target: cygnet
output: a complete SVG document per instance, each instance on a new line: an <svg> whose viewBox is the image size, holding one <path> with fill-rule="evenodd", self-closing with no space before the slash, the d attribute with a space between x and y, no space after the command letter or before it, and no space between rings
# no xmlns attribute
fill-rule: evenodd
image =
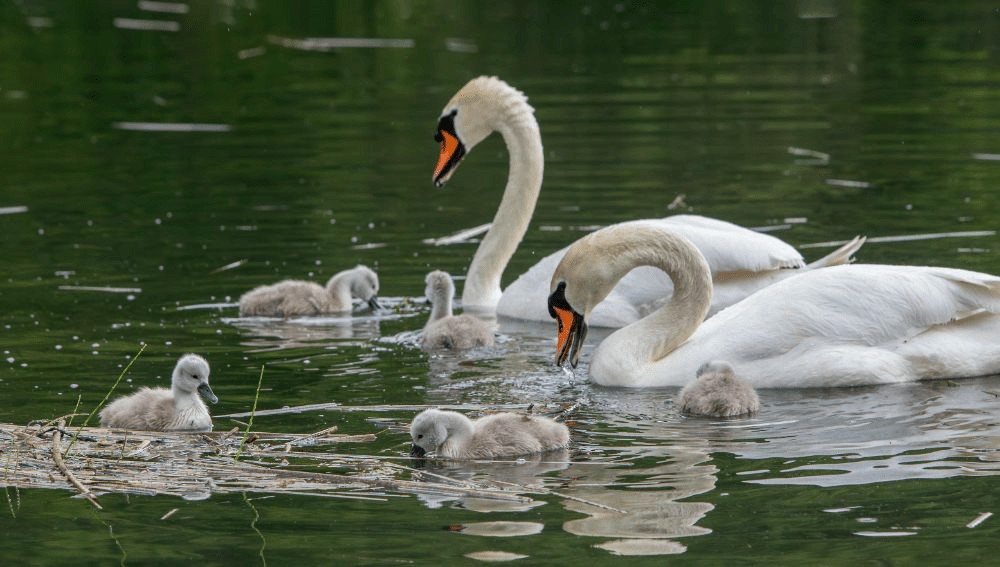
<svg viewBox="0 0 1000 567"><path fill-rule="evenodd" d="M690 414L711 417L729 417L757 414L760 406L758 395L750 383L736 375L733 366L723 361L712 361L704 364L698 369L695 380L687 384L680 392L678 402L682 412Z"/></svg>
<svg viewBox="0 0 1000 567"><path fill-rule="evenodd" d="M411 425L412 450L411 456L421 457L431 451L442 457L456 459L484 459L532 454L566 447L569 442L569 431L566 425L545 417L508 413L489 414L474 421L457 412L434 409L427 409L416 416Z"/></svg>
<svg viewBox="0 0 1000 567"><path fill-rule="evenodd" d="M425 294L432 304L431 315L424 328L422 345L425 350L454 349L466 349L479 346L492 346L495 342L493 326L486 322L471 315L465 314L456 316L452 314L452 301L455 291L455 287L450 275L443 271L438 270L428 273L425 279Z"/></svg>
<svg viewBox="0 0 1000 567"><path fill-rule="evenodd" d="M212 420L207 407L199 397L199 393L214 404L218 401L208 382L210 370L206 360L197 354L186 354L180 358L173 371L171 389L143 387L134 394L116 399L100 412L102 427L157 431L212 431Z"/></svg>
<svg viewBox="0 0 1000 567"><path fill-rule="evenodd" d="M315 283L301 280L286 280L273 284L260 286L242 295L239 302L240 316L290 317L311 316L334 313L349 312L352 308L352 296L366 301L371 309L379 308L377 297L379 282L377 274L367 266L359 265L354 268L340 272L331 277L324 288Z"/></svg>

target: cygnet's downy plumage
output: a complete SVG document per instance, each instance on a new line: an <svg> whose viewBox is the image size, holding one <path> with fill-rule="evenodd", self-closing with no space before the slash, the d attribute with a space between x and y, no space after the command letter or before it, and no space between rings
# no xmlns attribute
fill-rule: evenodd
<svg viewBox="0 0 1000 567"><path fill-rule="evenodd" d="M413 444L411 455L420 457L429 452L434 452L441 457L457 459L484 459L532 454L566 447L569 442L569 431L566 425L545 417L505 413L487 415L474 421L457 412L434 409L427 409L416 416L411 425L411 436Z"/></svg>
<svg viewBox="0 0 1000 567"><path fill-rule="evenodd" d="M494 331L492 325L471 315L465 314L456 316L452 314L452 301L455 291L455 287L450 275L443 271L437 270L429 273L425 279L426 286L425 293L432 305L431 315L424 329L422 342L424 350L453 349L466 349L479 346L489 346L495 344Z"/></svg>
<svg viewBox="0 0 1000 567"><path fill-rule="evenodd" d="M687 384L680 392L678 402L682 412L694 415L713 417L730 417L757 414L760 406L758 395L750 383L736 375L733 367L729 363L721 361L712 361L704 364L698 369L695 380Z"/></svg>
<svg viewBox="0 0 1000 567"><path fill-rule="evenodd" d="M197 354L185 354L178 362L173 371L171 389L144 387L132 395L119 398L105 407L100 413L102 427L156 431L212 431L212 421L207 407L199 397L199 393L214 404L218 401L208 382L210 370L206 360Z"/></svg>
<svg viewBox="0 0 1000 567"><path fill-rule="evenodd" d="M288 317L311 316L336 313L349 312L352 308L352 297L357 297L368 303L369 308L378 309L377 295L379 288L379 282L377 274L367 266L359 265L354 268L342 271L330 278L325 287L312 282L297 280L285 280L275 284L260 286L242 295L239 302L240 316Z"/></svg>

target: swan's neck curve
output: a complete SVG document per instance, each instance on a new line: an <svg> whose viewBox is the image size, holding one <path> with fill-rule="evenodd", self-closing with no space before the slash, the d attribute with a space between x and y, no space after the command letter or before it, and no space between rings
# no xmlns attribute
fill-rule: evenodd
<svg viewBox="0 0 1000 567"><path fill-rule="evenodd" d="M627 238L620 239L620 246L606 255L611 265L610 277L614 278L611 286L633 268L647 265L662 269L672 280L673 292L669 301L649 315L611 334L599 345L592 358L590 369L591 380L602 385L635 385L645 365L666 358L691 336L703 321L711 305L712 279L710 268L701 253L686 239L667 230L652 228L634 230Z"/></svg>
<svg viewBox="0 0 1000 567"><path fill-rule="evenodd" d="M498 118L496 128L502 135L509 152L509 172L506 188L490 229L483 239L471 262L463 289L462 301L464 310L494 311L502 295L501 277L505 268L527 230L538 198L543 178L544 156L539 128L530 106L521 99L504 109L504 113Z"/></svg>

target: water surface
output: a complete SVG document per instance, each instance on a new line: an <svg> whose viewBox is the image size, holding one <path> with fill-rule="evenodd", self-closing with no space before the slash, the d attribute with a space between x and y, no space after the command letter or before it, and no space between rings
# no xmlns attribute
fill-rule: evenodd
<svg viewBox="0 0 1000 567"><path fill-rule="evenodd" d="M554 328L501 320L499 346L455 356L428 356L416 348L415 335L427 317L422 278L432 268L463 275L476 242L437 247L423 242L490 221L507 175L507 155L498 136L478 146L442 191L429 183L438 148L431 138L439 112L452 93L474 75L496 74L528 93L541 127L546 157L545 183L531 226L503 279L507 283L536 260L596 227L623 220L691 211L771 231L814 259L855 234L884 237L961 233L928 239L872 238L858 261L940 265L1000 273L996 236L999 159L1000 15L990 3L728 2L564 2L496 4L387 1L362 3L244 1L191 3L186 13L151 12L140 2L77 3L19 0L0 4L0 71L2 276L0 280L0 421L19 424L95 407L142 343L148 344L121 389L166 384L177 356L193 350L211 361L216 416L250 411L262 365L261 409L330 402L346 405L580 403L571 451L513 463L430 463L429 472L542 486L559 493L513 509L496 502L407 495L375 502L286 495L214 495L206 500L104 494L100 512L65 491L7 489L0 504L5 559L24 565L201 562L208 564L465 564L494 552L525 556L535 564L643 563L643 554L681 554L688 563L846 564L876 559L904 564L982 561L996 549L998 518L965 527L982 513L1000 511L995 479L999 441L997 377L882 387L761 392L762 412L752 419L717 421L681 417L672 403L675 390L630 391L592 387L586 380L587 349L576 377L553 368ZM378 269L387 308L379 313L288 322L239 319L234 304L241 292L286 277L320 280L360 262ZM316 411L259 416L260 430L312 432L337 424L341 433L379 433L377 442L341 450L394 457L407 453L409 411ZM138 30L129 20L176 22ZM10 464L12 441L2 439L3 461ZM236 425L219 417L217 430Z"/></svg>

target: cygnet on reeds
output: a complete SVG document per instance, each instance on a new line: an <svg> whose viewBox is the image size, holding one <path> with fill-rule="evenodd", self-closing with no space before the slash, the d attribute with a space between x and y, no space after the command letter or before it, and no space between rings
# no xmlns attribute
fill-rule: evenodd
<svg viewBox="0 0 1000 567"><path fill-rule="evenodd" d="M455 291L455 287L450 275L443 271L438 270L427 273L425 293L432 305L430 318L424 328L422 344L425 350L451 349L466 349L479 346L489 346L495 343L493 326L485 321L468 314L464 314L456 316L452 314L452 301Z"/></svg>
<svg viewBox="0 0 1000 567"><path fill-rule="evenodd" d="M199 393L214 404L218 401L208 382L210 370L206 360L197 354L187 354L180 358L173 371L170 389L144 387L135 393L115 400L100 412L102 427L156 431L212 431L212 420L207 407L199 397Z"/></svg>
<svg viewBox="0 0 1000 567"><path fill-rule="evenodd" d="M456 459L484 459L532 454L566 447L569 442L569 431L566 426L547 417L508 413L489 414L473 421L461 413L435 409L427 409L416 416L411 424L412 456L422 457L429 452L435 452L438 456Z"/></svg>
<svg viewBox="0 0 1000 567"><path fill-rule="evenodd" d="M260 286L242 295L239 302L240 316L291 317L310 316L346 312L352 310L352 297L357 297L368 303L371 309L379 308L377 297L379 282L377 274L365 265L359 265L354 268L342 271L330 278L325 287L312 282L297 280L286 280L273 284Z"/></svg>
<svg viewBox="0 0 1000 567"><path fill-rule="evenodd" d="M730 417L757 414L760 406L758 395L750 383L736 375L733 367L729 363L721 361L713 361L703 364L697 371L695 380L687 384L680 392L678 402L682 412L694 415L713 417Z"/></svg>

